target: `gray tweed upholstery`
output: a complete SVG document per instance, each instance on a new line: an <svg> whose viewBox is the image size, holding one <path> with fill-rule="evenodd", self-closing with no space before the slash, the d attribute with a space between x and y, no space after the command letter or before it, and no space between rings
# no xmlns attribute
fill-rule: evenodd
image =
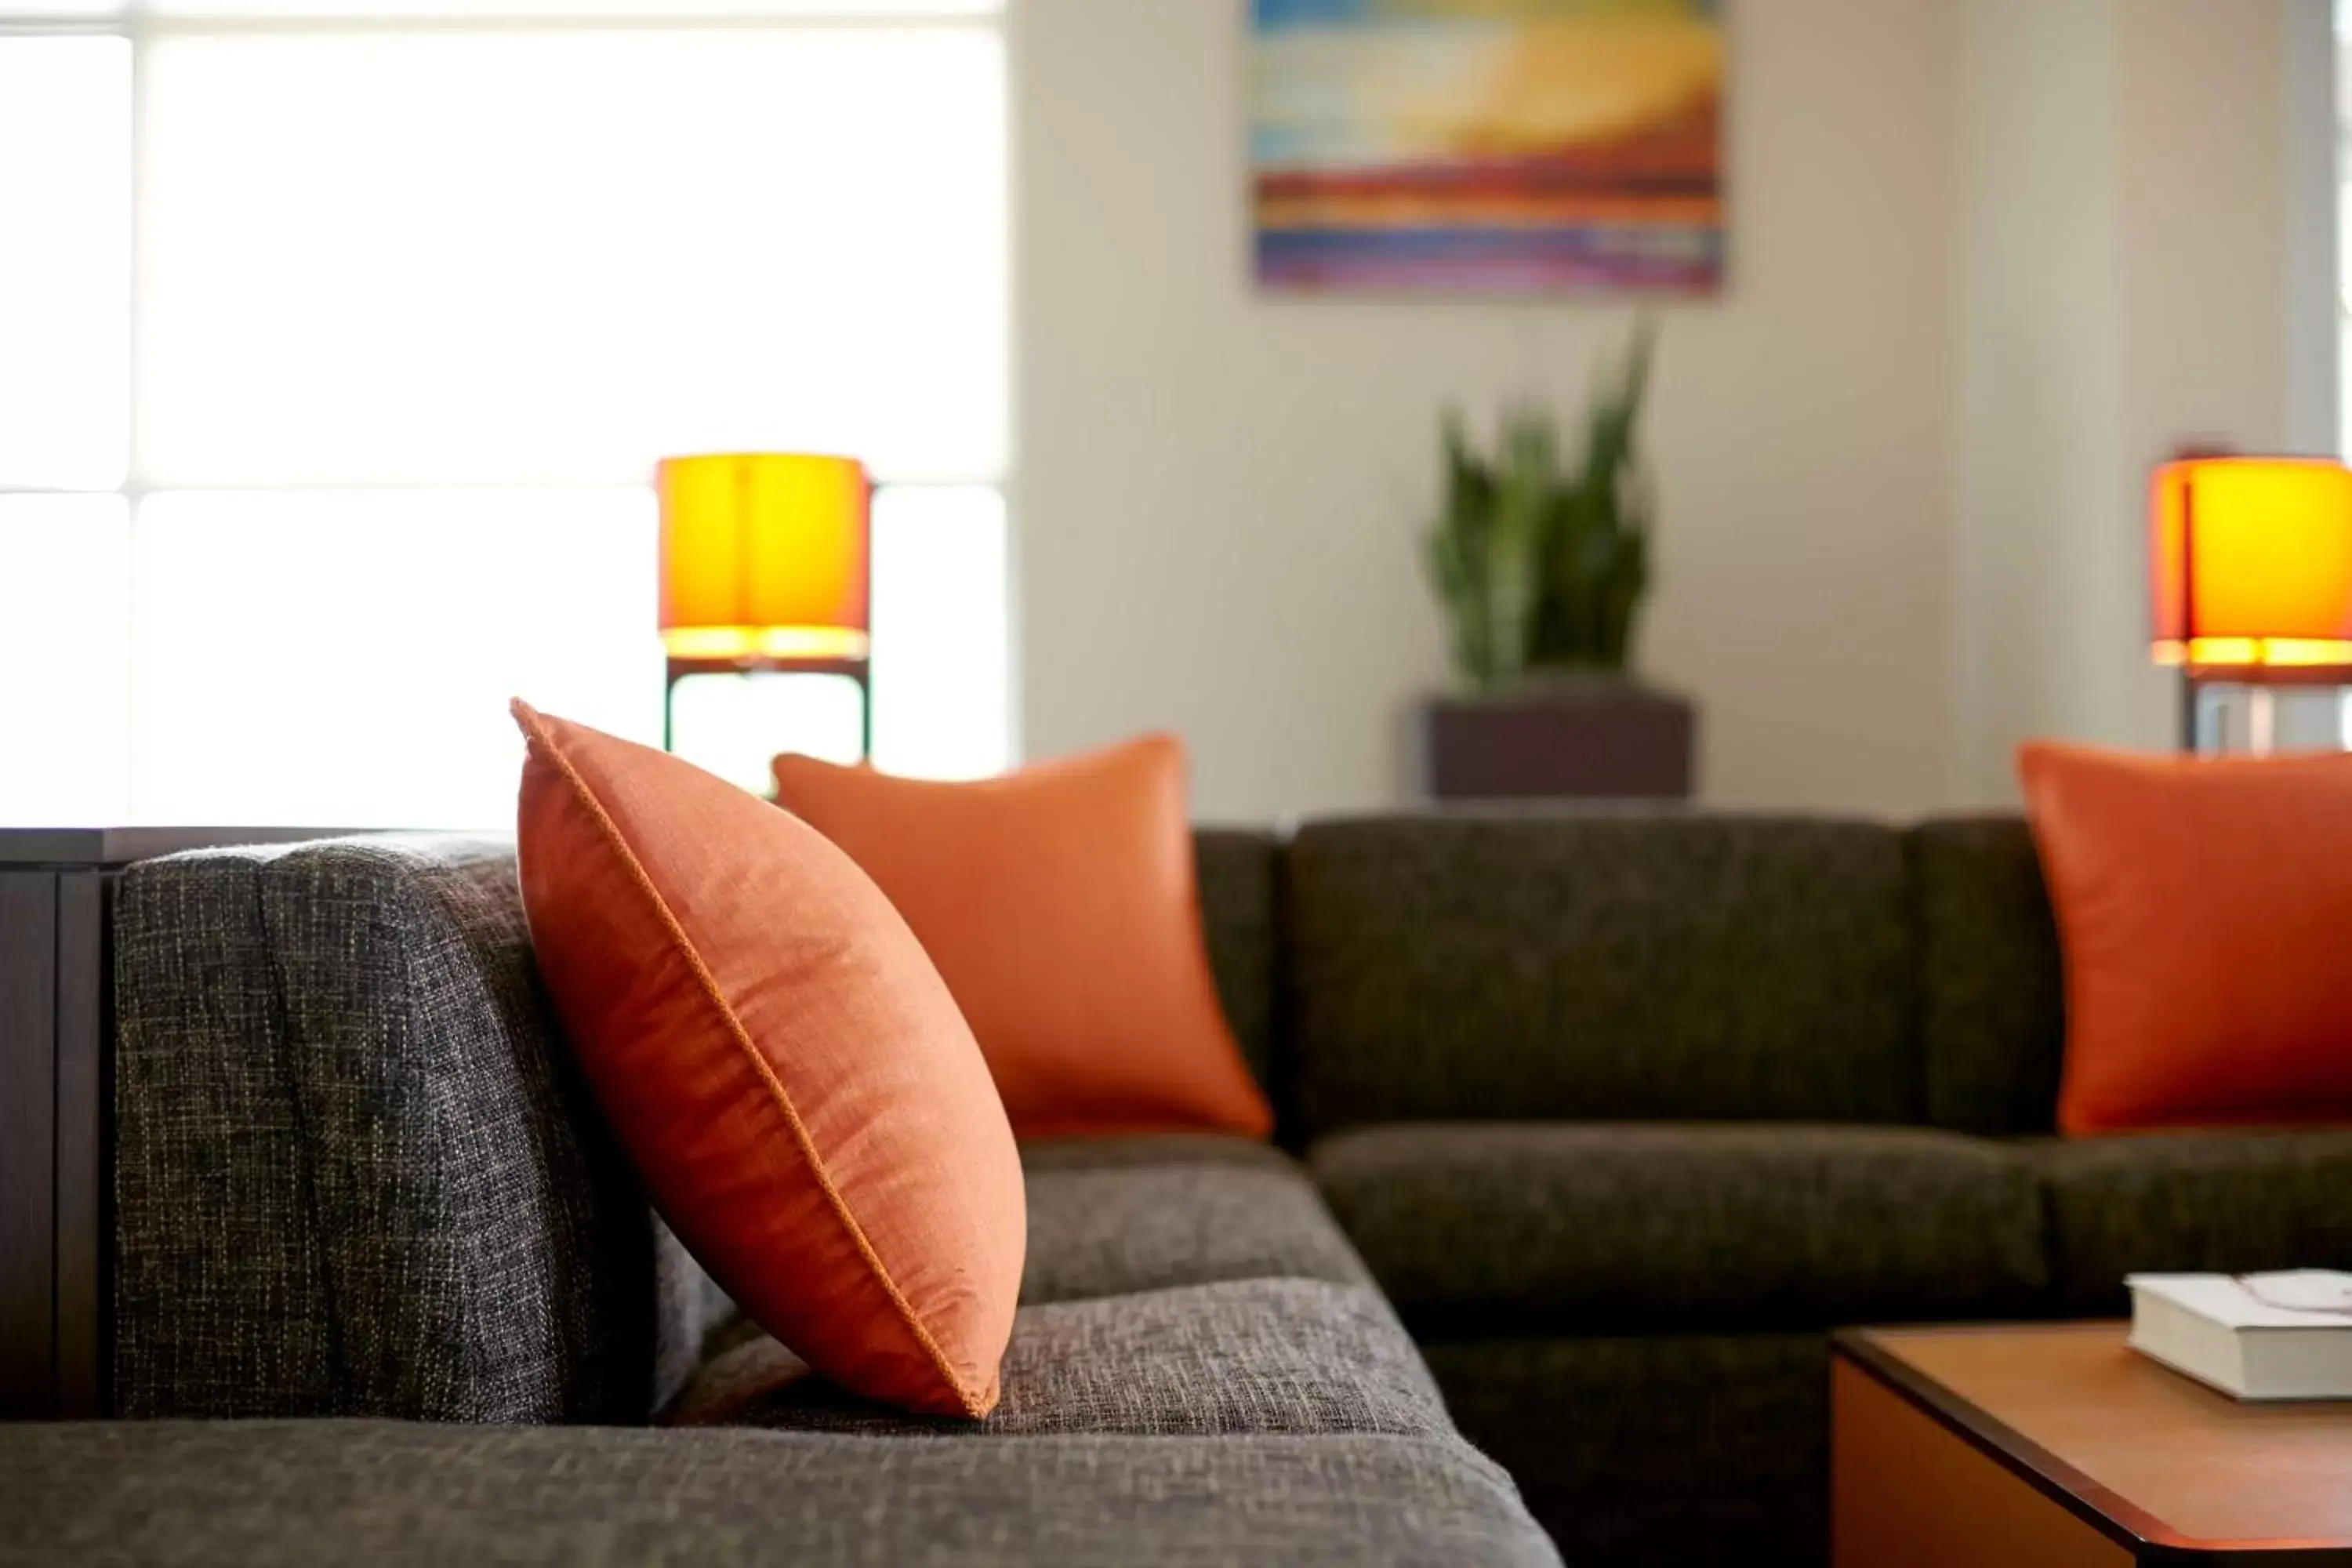
<svg viewBox="0 0 2352 1568"><path fill-rule="evenodd" d="M2025 1145L2045 1179L2051 1218L2054 1310L2072 1315L2118 1314L2126 1309L2123 1275L2135 1270L2245 1272L2294 1267L2352 1269L2352 1131L2283 1131L2275 1132L2187 1132L2049 1142Z"/></svg>
<svg viewBox="0 0 2352 1568"><path fill-rule="evenodd" d="M2045 1282L2041 1200L2032 1167L1994 1144L1927 1130L1841 1127L1487 1125L1387 1127L1333 1136L1316 1149L1315 1171L1381 1284L1418 1333L1828 1328L1843 1322L1993 1316L2032 1309Z"/></svg>
<svg viewBox="0 0 2352 1568"><path fill-rule="evenodd" d="M2032 838L2022 821L2013 817L1948 818L1918 825L1909 836L1919 921L1921 1009L1918 1026L1925 1075L1927 1119L1938 1125L1985 1135L2047 1132L2053 1129L2063 1042L2063 976L2054 921Z"/></svg>
<svg viewBox="0 0 2352 1568"><path fill-rule="evenodd" d="M1258 1279L1022 1308L1002 1368L1003 1396L996 1411L978 1425L924 1421L856 1401L818 1380L772 1339L761 1335L712 1360L688 1392L673 1417L681 1425L735 1425L882 1434L929 1431L1026 1435L1075 1433L1205 1436L1238 1433L1378 1432L1437 1436L1453 1431L1428 1372L1386 1302L1370 1288L1298 1279Z"/></svg>
<svg viewBox="0 0 2352 1568"><path fill-rule="evenodd" d="M1022 1149L1027 1202L1027 1246L1021 1300L1026 1305L1108 1297L1218 1281L1293 1278L1365 1285L1370 1276L1298 1163L1275 1147L1237 1138L1208 1135L1160 1135L1028 1144ZM735 1316L706 1339L704 1350L714 1356L760 1336L756 1324Z"/></svg>
<svg viewBox="0 0 2352 1568"><path fill-rule="evenodd" d="M603 1127L538 989L508 846L491 841L381 839L184 858L134 868L119 896L118 1407L137 1416L394 1416L463 1426L213 1423L10 1434L0 1462L42 1507L9 1511L24 1553L85 1546L88 1560L410 1562L493 1552L507 1561L1089 1561L1552 1562L1503 1477L1462 1443L1415 1349L1295 1160L1233 1138L1171 1137L1031 1148L1032 1265L999 1411L982 1425L929 1423L849 1400L741 1321L656 1219ZM1220 979L1261 1047L1271 1014L1272 861L1266 841L1234 834L1203 840L1204 904L1221 911ZM499 1424L637 1423L673 1408L679 1423L732 1421L736 1432L503 1429Z"/></svg>
<svg viewBox="0 0 2352 1568"><path fill-rule="evenodd" d="M307 1214L308 1156L259 888L270 850L187 857L131 868L120 882L116 907L117 1318L115 1407L129 1416L331 1414L341 1393L325 1302L323 1249Z"/></svg>
<svg viewBox="0 0 2352 1568"><path fill-rule="evenodd" d="M1160 1161L1088 1166L1031 1152L1027 1156L1028 1244L1021 1300L1034 1304L1228 1280L1287 1278L1367 1284L1370 1275L1302 1170L1275 1151L1244 1143L1270 1163L1254 1167L1235 1163L1220 1152L1196 1163L1183 1161L1175 1140L1139 1141L1147 1152L1158 1144Z"/></svg>
<svg viewBox="0 0 2352 1568"><path fill-rule="evenodd" d="M642 1420L693 1363L705 1315L699 1273L665 1241L554 1033L535 978L509 846L494 841L372 839L180 857L131 868L117 900L117 1406L130 1415L356 1415L468 1420Z"/></svg>
<svg viewBox="0 0 2352 1568"><path fill-rule="evenodd" d="M508 842L414 837L214 852L147 863L124 877L117 909L119 1211L116 1407L136 1416L357 1415L467 1420L641 1420L673 1399L732 1308L648 1210L559 1040L535 977ZM1181 1173L1153 1195L1144 1179L1078 1178L1044 1218L1068 1239L1066 1266L1039 1283L1048 1296L1288 1271L1349 1279L1353 1257L1280 1154L1226 1140L1193 1140ZM1270 1010L1272 840L1238 832L1202 836L1201 879L1220 986L1241 1033L1263 1062ZM1285 1173L1223 1184L1191 1168L1218 1159ZM1137 1151L1068 1155L1079 1164L1161 1163L1153 1140ZM1131 1236L1110 1236L1090 1198L1147 1223ZM1177 1249L1207 1234L1214 1245L1189 1263ZM1207 1213L1169 1206L1197 1196Z"/></svg>
<svg viewBox="0 0 2352 1568"><path fill-rule="evenodd" d="M1822 1334L1741 1334L1479 1340L1427 1343L1423 1352L1465 1436L1517 1477L1528 1505L1570 1563L1607 1564L1609 1568L1818 1568L1829 1560L1828 1344Z"/></svg>
<svg viewBox="0 0 2352 1568"><path fill-rule="evenodd" d="M1165 1568L1262 1563L1373 1568L1544 1568L1559 1561L1501 1472L1458 1440L1377 1435L1154 1439L1044 1437L987 1442L902 1441L747 1431L698 1432L278 1422L24 1426L0 1430L0 1563L233 1568L391 1568L475 1563L766 1568L1013 1568L1147 1563Z"/></svg>
<svg viewBox="0 0 2352 1568"><path fill-rule="evenodd" d="M1912 1029L1915 972L1904 840L1895 829L1855 823L1628 815L1537 819L1389 819L1309 824L1298 832L1288 858L1286 899L1297 1101L1312 1132L1394 1119L1914 1121L1921 1094Z"/></svg>

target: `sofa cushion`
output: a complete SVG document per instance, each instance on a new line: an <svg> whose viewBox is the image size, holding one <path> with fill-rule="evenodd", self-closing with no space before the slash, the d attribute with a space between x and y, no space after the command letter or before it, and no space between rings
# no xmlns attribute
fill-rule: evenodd
<svg viewBox="0 0 2352 1568"><path fill-rule="evenodd" d="M999 1360L1017 1303L1025 1236L1025 1200L1016 1145L971 1028L908 921L850 857L808 825L677 757L532 709L519 699L509 706L529 743L519 805L519 874L540 972L585 1076L664 1216L748 1315L844 1384L917 1411L978 1418L993 1406Z"/></svg>
<svg viewBox="0 0 2352 1568"><path fill-rule="evenodd" d="M1268 1137L1273 1112L1223 1011L1205 939L1187 806L1184 747L1173 735L1151 734L971 782L909 779L790 752L773 758L774 801L845 851L885 891L930 956L980 1045L1015 1134L1024 1139L1202 1130Z"/></svg>
<svg viewBox="0 0 2352 1568"><path fill-rule="evenodd" d="M509 845L494 840L387 837L184 855L131 868L115 902L116 1309L114 1407L137 1417L361 1415L470 1421L645 1420L692 1368L714 1304L698 1268L664 1237L560 1040L537 984Z"/></svg>
<svg viewBox="0 0 2352 1568"><path fill-rule="evenodd" d="M2059 928L2065 971L2067 1029L2056 1125L2069 1135L2176 1129L2340 1128L2352 1121L2352 756L2336 751L2258 758L2126 752L2033 741L2018 749L2018 768Z"/></svg>
<svg viewBox="0 0 2352 1568"><path fill-rule="evenodd" d="M1032 1304L1237 1279L1286 1277L1366 1284L1370 1277L1301 1168L1279 1152L1244 1140L1169 1140L1034 1146L1026 1151L1029 1242L1021 1300ZM1187 1142L1231 1145L1254 1152L1264 1163L1235 1163L1214 1148L1188 1162L1181 1152ZM1160 1157L1123 1161L1110 1152L1139 1142Z"/></svg>
<svg viewBox="0 0 2352 1568"><path fill-rule="evenodd" d="M1919 1026L1927 1119L1936 1125L1982 1134L2046 1133L2054 1124L2064 1036L2063 985L2056 927L2034 845L2023 819L2012 816L1934 820L1916 826L1908 837L1918 905L1921 980Z"/></svg>
<svg viewBox="0 0 2352 1568"><path fill-rule="evenodd" d="M1023 1308L1003 1365L1003 1396L995 1412L976 1426L926 1422L856 1399L819 1380L771 1337L755 1338L708 1363L671 1418L680 1425L740 1425L878 1434L976 1431L995 1434L1105 1433L1204 1436L1244 1433L1377 1432L1439 1436L1454 1430L1424 1365L1384 1300L1370 1288L1295 1279L1238 1281Z"/></svg>
<svg viewBox="0 0 2352 1568"><path fill-rule="evenodd" d="M0 1559L15 1562L170 1563L192 1568L284 1568L324 1563L352 1568L486 1561L530 1565L773 1563L806 1568L1120 1563L1144 1568L1198 1568L1237 1563L1556 1568L1559 1559L1500 1470L1456 1439L1384 1436L1186 1439L1034 1438L1014 1442L885 1442L805 1434L489 1427L344 1422L20 1426L0 1430Z"/></svg>
<svg viewBox="0 0 2352 1568"><path fill-rule="evenodd" d="M1415 1333L1822 1328L1846 1322L2012 1312L2031 1308L2043 1284L2042 1213L2032 1167L2000 1146L1944 1132L1906 1129L1444 1124L1365 1130L1324 1140L1311 1162L1335 1214Z"/></svg>
<svg viewBox="0 0 2352 1568"><path fill-rule="evenodd" d="M1286 907L1292 964L1297 1093L1307 1131L1407 1119L1908 1121L1918 1109L1911 909L1902 837L1894 829L1867 824L1620 814L1567 817L1387 819L1309 824L1289 852Z"/></svg>
<svg viewBox="0 0 2352 1568"><path fill-rule="evenodd" d="M2048 1190L2054 1293L2060 1310L2071 1314L2117 1314L2127 1307L2123 1277L2132 1271L2246 1272L2291 1268L2352 1268L2352 1131L2188 1132L2031 1142L2020 1150L2041 1171Z"/></svg>

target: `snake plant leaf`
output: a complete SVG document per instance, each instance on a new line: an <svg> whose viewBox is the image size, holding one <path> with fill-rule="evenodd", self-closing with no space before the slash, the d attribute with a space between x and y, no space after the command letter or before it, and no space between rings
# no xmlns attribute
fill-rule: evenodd
<svg viewBox="0 0 2352 1568"><path fill-rule="evenodd" d="M1443 510L1424 541L1424 566L1446 616L1456 671L1471 685L1486 688L1511 681L1534 668L1576 667L1622 670L1629 665L1639 612L1651 589L1654 489L1638 447L1639 423L1654 364L1657 328L1647 320L1639 323L1623 354L1601 365L1580 427L1581 444L1572 466L1563 464L1556 420L1538 406L1518 405L1506 411L1490 458L1473 445L1458 410L1447 409L1442 426L1446 489Z"/></svg>

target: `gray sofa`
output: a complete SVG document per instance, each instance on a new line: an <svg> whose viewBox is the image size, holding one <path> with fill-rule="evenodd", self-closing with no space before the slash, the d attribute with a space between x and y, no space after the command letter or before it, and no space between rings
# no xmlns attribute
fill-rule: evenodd
<svg viewBox="0 0 2352 1568"><path fill-rule="evenodd" d="M508 846L469 841L382 838L194 854L133 866L114 890L112 1414L127 1420L18 1427L0 1435L0 1559L208 1563L1231 1563L1551 1564L1559 1559L1504 1473L1456 1433L1424 1363L1296 1162L1274 1149L1223 1139L1163 1138L1029 1149L1030 1253L999 1409L978 1427L903 1415L838 1394L740 1316L654 1218L569 1059L537 983Z"/></svg>
<svg viewBox="0 0 2352 1568"><path fill-rule="evenodd" d="M112 1415L131 1419L0 1431L0 1557L191 1562L1121 1562L1546 1563L1759 1563L1826 1559L1826 1330L1845 1324L2113 1311L2126 1268L2352 1265L2352 1133L2206 1134L2070 1142L2050 1136L2062 1023L2055 941L2029 839L2011 819L1920 825L1615 816L1314 822L1288 837L1205 831L1198 839L1206 927L1224 1005L1282 1115L1282 1149L1184 1137L1028 1148L1031 1250L1000 1410L976 1429L895 1415L833 1392L733 1310L651 1216L575 1077L537 989L505 846L382 838L178 857L133 867L114 900Z"/></svg>

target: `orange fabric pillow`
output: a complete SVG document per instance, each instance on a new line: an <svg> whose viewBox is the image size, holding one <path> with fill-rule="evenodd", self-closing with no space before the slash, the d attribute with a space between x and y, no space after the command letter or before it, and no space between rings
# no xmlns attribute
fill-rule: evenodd
<svg viewBox="0 0 2352 1568"><path fill-rule="evenodd" d="M811 829L740 789L669 756L514 703L530 744L520 791L519 845L522 891L540 969L585 1073L665 1218L740 1307L816 1370L853 1392L922 1413L979 1417L993 1408L1024 1260L1025 1196L1017 1152L982 1056L941 980L887 899L849 859Z"/></svg>
<svg viewBox="0 0 2352 1568"><path fill-rule="evenodd" d="M856 858L905 915L971 1025L1018 1137L1039 1140L1202 1128L1264 1138L1273 1120L1220 1009L1202 930L1180 742L1159 735L970 784L912 781L787 754L773 761L777 800Z"/></svg>
<svg viewBox="0 0 2352 1568"><path fill-rule="evenodd" d="M2036 742L2020 750L2021 777L2063 944L2068 1019L2058 1123L2069 1134L2174 1127L2352 1123L2352 754L2228 760L2135 755Z"/></svg>

